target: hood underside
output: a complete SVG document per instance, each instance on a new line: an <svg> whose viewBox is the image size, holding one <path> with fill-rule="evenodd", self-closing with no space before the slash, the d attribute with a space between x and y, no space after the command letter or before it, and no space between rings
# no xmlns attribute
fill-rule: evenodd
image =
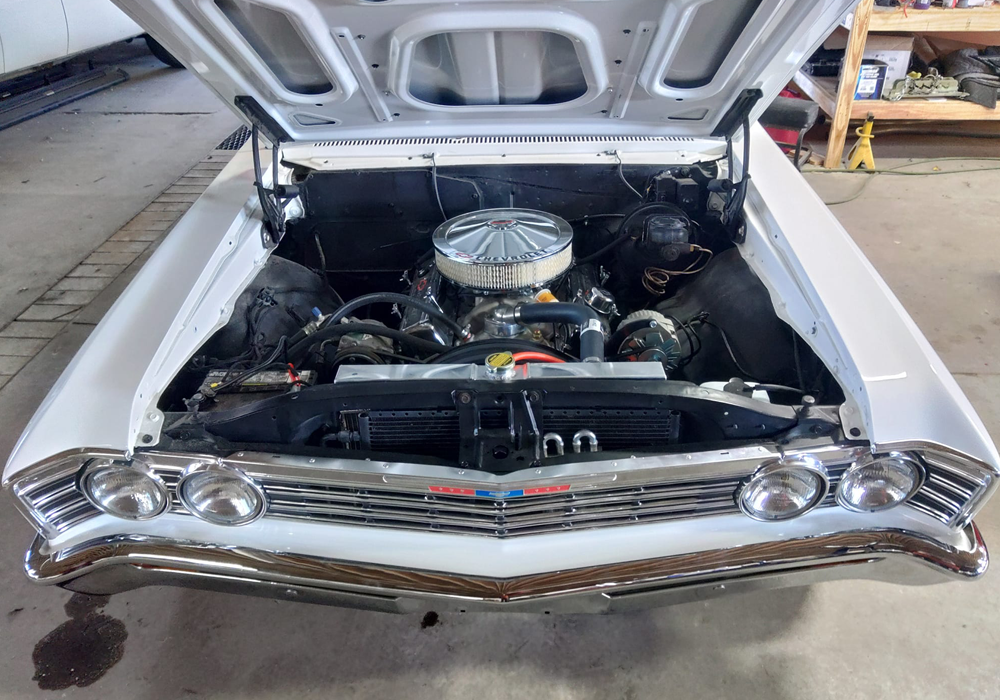
<svg viewBox="0 0 1000 700"><path fill-rule="evenodd" d="M376 138L555 135L620 136L718 136L725 132L745 90L760 89L764 96L749 115L753 120L853 4L853 0L564 0L560 2L517 2L384 0L114 0L209 85L226 103L294 142Z"/></svg>

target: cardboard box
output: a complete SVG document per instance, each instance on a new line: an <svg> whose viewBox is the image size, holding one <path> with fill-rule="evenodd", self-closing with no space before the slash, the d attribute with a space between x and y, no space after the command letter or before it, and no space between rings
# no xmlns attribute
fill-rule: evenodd
<svg viewBox="0 0 1000 700"><path fill-rule="evenodd" d="M895 81L904 79L908 71L914 44L914 37L882 34L869 34L865 49L862 59L881 62L887 66L885 78L886 91L890 90Z"/></svg>
<svg viewBox="0 0 1000 700"><path fill-rule="evenodd" d="M865 50L862 57L866 61L875 61L886 65L886 72L884 80L885 92L889 91L896 80L904 79L908 71L914 44L914 37L910 35L878 34L868 34ZM839 26L823 44L823 48L834 49L845 49L847 44L848 31Z"/></svg>

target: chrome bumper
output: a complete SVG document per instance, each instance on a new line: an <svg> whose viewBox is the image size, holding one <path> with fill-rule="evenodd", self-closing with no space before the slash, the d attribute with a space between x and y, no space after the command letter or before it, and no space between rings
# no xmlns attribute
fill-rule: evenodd
<svg viewBox="0 0 1000 700"><path fill-rule="evenodd" d="M50 553L42 536L36 537L25 557L25 571L30 580L92 594L110 594L150 585L174 585L393 612L450 611L577 612L608 613L705 599L726 593L805 585L826 580L861 578L908 584L928 584L950 579L976 580L988 569L988 552L977 527L972 523L963 530L969 547L960 549L907 530L859 530L666 557L500 579L441 572L389 568L368 564L140 536L121 536L88 542L70 549Z"/></svg>

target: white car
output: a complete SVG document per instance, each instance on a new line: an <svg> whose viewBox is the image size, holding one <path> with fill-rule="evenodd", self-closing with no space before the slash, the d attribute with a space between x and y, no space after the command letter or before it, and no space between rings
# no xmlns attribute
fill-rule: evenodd
<svg viewBox="0 0 1000 700"><path fill-rule="evenodd" d="M0 0L0 79L8 79L45 64L64 60L80 53L93 50L108 44L133 38L144 33L140 27L109 0ZM146 40L152 53L163 62L175 67L179 65L155 40L147 36Z"/></svg>
<svg viewBox="0 0 1000 700"><path fill-rule="evenodd" d="M982 424L937 355L835 218L755 122L768 103L853 4L848 0L565 0L558 2L267 0L119 0L121 6L253 126L254 137L177 225L90 337L30 423L5 468L4 483L38 533L24 560L33 581L101 595L156 583L200 587L383 610L617 611L755 589L850 577L919 584L981 577L989 559L973 518L996 487L1000 459Z"/></svg>

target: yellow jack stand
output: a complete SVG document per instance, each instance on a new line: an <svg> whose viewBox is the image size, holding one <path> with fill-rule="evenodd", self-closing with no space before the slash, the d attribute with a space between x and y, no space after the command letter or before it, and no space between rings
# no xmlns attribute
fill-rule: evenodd
<svg viewBox="0 0 1000 700"><path fill-rule="evenodd" d="M872 133L874 118L873 114L869 113L863 126L856 129L856 133L859 138L848 155L850 159L847 170L857 170L862 163L867 170L875 170L875 163L874 156L871 145L871 141L874 137Z"/></svg>

